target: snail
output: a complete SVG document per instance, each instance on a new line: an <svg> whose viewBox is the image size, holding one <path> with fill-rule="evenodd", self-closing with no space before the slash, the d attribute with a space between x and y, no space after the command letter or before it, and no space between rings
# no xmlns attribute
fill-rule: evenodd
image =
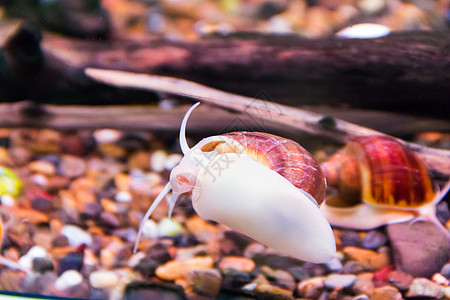
<svg viewBox="0 0 450 300"><path fill-rule="evenodd" d="M172 190L168 213L170 217L178 197L182 194L192 192L192 202L194 210L201 218L218 222L244 234L274 249L299 259L315 263L324 263L332 260L336 254L336 245L331 227L319 210L319 204L323 201L326 190L326 182L320 166L310 153L294 141L270 134L258 132L235 132L205 138L192 148L188 146L185 135L187 120L199 102L188 110L181 123L179 140L184 157L171 173L169 182L150 206L140 225L134 249L136 251L144 223L169 191Z"/></svg>
<svg viewBox="0 0 450 300"><path fill-rule="evenodd" d="M445 195L450 187L450 182L440 191L432 180L424 163L406 146L394 138L374 135L375 136L361 136L348 143L342 150L331 156L329 160L321 165L327 179L328 186L338 189L338 194L327 199L321 207L321 211L332 225L342 227L364 230L372 229L383 225L414 220L427 220L433 222L448 234L448 231L444 228L435 215L435 206Z"/></svg>

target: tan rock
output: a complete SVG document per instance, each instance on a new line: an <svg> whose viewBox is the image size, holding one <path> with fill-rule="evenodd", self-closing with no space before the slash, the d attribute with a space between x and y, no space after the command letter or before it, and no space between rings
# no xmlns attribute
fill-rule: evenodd
<svg viewBox="0 0 450 300"><path fill-rule="evenodd" d="M362 273L358 275L357 274L355 283L353 286L353 290L357 293L359 293L364 294L369 296L374 292L375 288L373 281L373 273Z"/></svg>
<svg viewBox="0 0 450 300"><path fill-rule="evenodd" d="M226 256L228 257L223 257L218 266L220 270L221 269L228 269L228 268L237 270L248 273L253 271L255 267L255 265L254 261L243 257Z"/></svg>
<svg viewBox="0 0 450 300"><path fill-rule="evenodd" d="M327 277L313 277L300 281L297 287L297 290L300 295L305 298L317 298L325 287L325 278Z"/></svg>
<svg viewBox="0 0 450 300"><path fill-rule="evenodd" d="M189 271L197 270L212 269L214 262L212 258L208 256L203 257L195 257L189 260L183 262L177 261L170 261L163 265L158 267L156 270L156 275L160 278L166 280L171 280L182 279L186 277Z"/></svg>
<svg viewBox="0 0 450 300"><path fill-rule="evenodd" d="M402 295L395 287L389 286L382 286L384 287L375 288L375 289L371 297L372 300L398 300L402 299Z"/></svg>

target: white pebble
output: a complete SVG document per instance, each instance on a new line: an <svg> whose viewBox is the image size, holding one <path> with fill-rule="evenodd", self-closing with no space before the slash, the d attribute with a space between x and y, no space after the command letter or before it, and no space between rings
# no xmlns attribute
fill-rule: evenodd
<svg viewBox="0 0 450 300"><path fill-rule="evenodd" d="M112 129L99 129L94 132L93 135L95 139L98 143L113 143L117 141L122 137L123 133L120 131Z"/></svg>
<svg viewBox="0 0 450 300"><path fill-rule="evenodd" d="M111 288L118 284L119 280L119 276L115 273L111 271L101 270L99 271L95 271L91 273L89 277L89 281L92 287L97 288Z"/></svg>
<svg viewBox="0 0 450 300"><path fill-rule="evenodd" d="M11 207L16 205L16 201L15 198L10 195L6 194L4 195L2 195L0 199L1 199L1 202L2 206L7 206Z"/></svg>
<svg viewBox="0 0 450 300"><path fill-rule="evenodd" d="M327 267L331 272L336 273L340 273L342 271L343 267L343 266L340 260L336 258L326 264Z"/></svg>
<svg viewBox="0 0 450 300"><path fill-rule="evenodd" d="M386 1L384 0L360 0L358 3L358 7L366 14L372 14L381 11L386 5Z"/></svg>
<svg viewBox="0 0 450 300"><path fill-rule="evenodd" d="M364 39L377 38L381 37L386 36L390 33L390 29L384 25L376 24L362 23L364 24L358 24L347 27L343 29L336 33L336 36L342 38L355 38Z"/></svg>
<svg viewBox="0 0 450 300"><path fill-rule="evenodd" d="M128 267L133 268L138 265L141 260L146 256L144 252L137 252L129 258L128 263L127 262Z"/></svg>
<svg viewBox="0 0 450 300"><path fill-rule="evenodd" d="M158 236L173 236L177 234L182 230L182 226L177 222L167 218L163 218L159 223L158 226Z"/></svg>
<svg viewBox="0 0 450 300"><path fill-rule="evenodd" d="M163 171L165 167L165 163L167 156L166 152L163 150L157 150L151 155L150 162L152 170L156 172L161 172Z"/></svg>
<svg viewBox="0 0 450 300"><path fill-rule="evenodd" d="M284 17L280 16L272 16L268 21L268 31L271 33L277 34L281 34L292 33L292 27L291 25Z"/></svg>
<svg viewBox="0 0 450 300"><path fill-rule="evenodd" d="M64 272L63 272L60 276L55 282L54 287L58 290L65 290L71 287L77 286L78 285L82 283L83 279L82 275L77 271L75 270L68 270Z"/></svg>
<svg viewBox="0 0 450 300"><path fill-rule="evenodd" d="M142 230L142 234L146 237L151 238L157 238L158 236L158 226L154 220L148 219L145 223Z"/></svg>
<svg viewBox="0 0 450 300"><path fill-rule="evenodd" d="M32 268L32 259L29 257L25 255L18 260L18 264L24 269L27 270L31 270Z"/></svg>
<svg viewBox="0 0 450 300"><path fill-rule="evenodd" d="M34 246L27 252L26 256L31 257L29 258L45 257L47 256L47 252L43 247L39 246Z"/></svg>
<svg viewBox="0 0 450 300"><path fill-rule="evenodd" d="M443 285L447 285L449 284L449 280L446 277L439 273L435 273L432 277L432 281L438 284Z"/></svg>
<svg viewBox="0 0 450 300"><path fill-rule="evenodd" d="M31 182L32 182L36 184L44 187L48 185L48 179L45 175L41 174L34 174L29 177Z"/></svg>
<svg viewBox="0 0 450 300"><path fill-rule="evenodd" d="M118 202L127 202L125 203L131 202L132 198L132 196L129 192L125 191L121 191L116 194L115 199Z"/></svg>
<svg viewBox="0 0 450 300"><path fill-rule="evenodd" d="M170 171L176 166L177 166L183 157L183 155L176 153L172 154L170 154L166 159L164 166L165 166L165 169Z"/></svg>
<svg viewBox="0 0 450 300"><path fill-rule="evenodd" d="M64 225L62 229L61 230L61 234L66 236L68 240L70 245L74 247L77 247L82 244L85 244L89 246L92 244L92 239L91 235L87 232L76 226L72 225Z"/></svg>
<svg viewBox="0 0 450 300"><path fill-rule="evenodd" d="M37 258L46 257L48 253L47 252L43 247L37 246L33 246L25 255L20 258L18 262L21 267L25 269L31 270L32 268L32 262L34 258Z"/></svg>

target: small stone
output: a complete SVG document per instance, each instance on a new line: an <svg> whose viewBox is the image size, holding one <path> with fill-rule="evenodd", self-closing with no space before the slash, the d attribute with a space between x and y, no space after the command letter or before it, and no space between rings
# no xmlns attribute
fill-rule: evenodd
<svg viewBox="0 0 450 300"><path fill-rule="evenodd" d="M442 275L448 279L450 279L450 263L446 263L441 269L440 272Z"/></svg>
<svg viewBox="0 0 450 300"><path fill-rule="evenodd" d="M146 151L139 151L132 154L131 155L128 160L128 168L132 170L132 169L136 169L145 171L149 170L150 166L150 154Z"/></svg>
<svg viewBox="0 0 450 300"><path fill-rule="evenodd" d="M9 149L9 153L14 162L14 164L18 166L22 166L28 163L32 157L32 153L29 149L22 147L13 147Z"/></svg>
<svg viewBox="0 0 450 300"><path fill-rule="evenodd" d="M326 265L329 271L335 273L341 273L343 269L343 266L341 261L337 258L335 258L330 262L326 263Z"/></svg>
<svg viewBox="0 0 450 300"><path fill-rule="evenodd" d="M435 283L440 284L438 285L443 285L447 286L449 284L449 280L443 276L443 275L439 273L435 273L432 277L432 281Z"/></svg>
<svg viewBox="0 0 450 300"><path fill-rule="evenodd" d="M52 235L49 229L39 228L33 235L32 239L35 245L43 247L45 249L51 249L52 241L53 236Z"/></svg>
<svg viewBox="0 0 450 300"><path fill-rule="evenodd" d="M223 276L222 287L224 289L237 289L251 282L252 278L250 274L245 272L243 272L233 269L226 269L222 271Z"/></svg>
<svg viewBox="0 0 450 300"><path fill-rule="evenodd" d="M140 273L140 274L146 278L150 278L155 276L156 269L158 268L158 264L152 260L145 258L140 260L137 264L133 266L133 270Z"/></svg>
<svg viewBox="0 0 450 300"><path fill-rule="evenodd" d="M52 271L54 270L54 266L52 261L47 257L37 257L32 260L32 270L39 273L43 274L48 271Z"/></svg>
<svg viewBox="0 0 450 300"><path fill-rule="evenodd" d="M302 261L286 255L275 254L269 253L271 254L261 254L263 255L258 254L253 257L253 261L254 261L256 265L261 266L265 265L270 267L275 270L286 270L293 267L299 266L303 266L306 264ZM317 265L316 263L312 265Z"/></svg>
<svg viewBox="0 0 450 300"><path fill-rule="evenodd" d="M297 266L299 267L293 267L288 269L288 270L292 275L295 279L297 281L301 281L311 277L307 269L303 267Z"/></svg>
<svg viewBox="0 0 450 300"><path fill-rule="evenodd" d="M202 244L190 247L178 248L176 251L176 260L181 261L185 261L192 258L196 256L203 255L207 253L208 253L208 249L206 245Z"/></svg>
<svg viewBox="0 0 450 300"><path fill-rule="evenodd" d="M436 205L436 215L438 219L442 224L446 224L449 221L450 217L450 210L447 201L442 201Z"/></svg>
<svg viewBox="0 0 450 300"><path fill-rule="evenodd" d="M343 252L348 259L349 260L360 262L366 265L370 265L370 261L377 255L377 252L370 250L350 246L343 248Z"/></svg>
<svg viewBox="0 0 450 300"><path fill-rule="evenodd" d="M61 230L61 234L67 237L68 241L71 246L76 247L80 246L81 244L85 244L89 246L92 244L92 239L91 235L87 232L76 226L72 225L64 225L62 229Z"/></svg>
<svg viewBox="0 0 450 300"><path fill-rule="evenodd" d="M31 201L31 204L32 208L36 210L44 213L48 213L54 209L53 200L40 196Z"/></svg>
<svg viewBox="0 0 450 300"><path fill-rule="evenodd" d="M190 233L186 233L188 234L180 234L176 235L173 237L174 243L176 247L191 247L199 244L199 242L196 237L196 236Z"/></svg>
<svg viewBox="0 0 450 300"><path fill-rule="evenodd" d="M342 244L343 247L351 246L352 247L358 247L358 248L362 247L362 241L361 237L359 233L355 231L352 231L348 230L350 231L345 231L340 237Z"/></svg>
<svg viewBox="0 0 450 300"><path fill-rule="evenodd" d="M323 276L328 273L326 265L321 264L317 264L308 262L306 262L305 261L304 266L308 271L310 275L314 277Z"/></svg>
<svg viewBox="0 0 450 300"><path fill-rule="evenodd" d="M158 227L157 223L153 220L152 219L148 219L145 223L142 229L142 235L149 238L153 239L158 237Z"/></svg>
<svg viewBox="0 0 450 300"><path fill-rule="evenodd" d="M180 223L179 223L173 219L163 218L158 224L158 236L173 236L179 234L183 228Z"/></svg>
<svg viewBox="0 0 450 300"><path fill-rule="evenodd" d="M121 224L120 225L120 220L114 214L107 212L101 212L99 216L99 220L98 220L100 224L106 227L113 228L119 227Z"/></svg>
<svg viewBox="0 0 450 300"><path fill-rule="evenodd" d="M193 291L201 295L205 296L212 297L216 296L219 292L221 287L222 281L222 277L219 271L212 269L208 269L206 270L197 270L189 271L186 278L187 283L191 287Z"/></svg>
<svg viewBox="0 0 450 300"><path fill-rule="evenodd" d="M104 288L112 288L116 286L119 282L119 277L115 272L104 270L98 270L100 271L95 271L90 274L89 279L90 284L92 287L101 289Z"/></svg>
<svg viewBox="0 0 450 300"><path fill-rule="evenodd" d="M56 174L56 168L54 164L53 163L42 160L35 160L37 161L33 161L28 164L28 169L29 167L30 171L38 173L49 176L52 176Z"/></svg>
<svg viewBox="0 0 450 300"><path fill-rule="evenodd" d="M194 270L198 270L209 269L213 267L214 262L211 257L206 256L204 257L196 257L187 261L183 262L174 261L170 261L163 265L158 267L156 270L156 275L160 278L166 280L172 280L185 278L188 272Z"/></svg>
<svg viewBox="0 0 450 300"><path fill-rule="evenodd" d="M257 284L257 285L254 290L256 294L257 295L263 299L267 297L276 297L276 299L293 299L292 295L292 291L280 288L280 287L269 284Z"/></svg>
<svg viewBox="0 0 450 300"><path fill-rule="evenodd" d="M428 297L438 299L440 299L444 297L444 287L429 280L425 278L417 278L415 279L414 279L406 295L408 297Z"/></svg>
<svg viewBox="0 0 450 300"><path fill-rule="evenodd" d="M69 243L68 238L64 235L59 235L55 237L52 242L53 247L65 247L69 245Z"/></svg>
<svg viewBox="0 0 450 300"><path fill-rule="evenodd" d="M375 250L379 248L380 247L385 245L387 241L387 236L383 233L379 231L375 230L372 230L367 233L363 240L363 247L370 250Z"/></svg>
<svg viewBox="0 0 450 300"><path fill-rule="evenodd" d="M97 218L100 214L102 210L102 206L97 202L89 202L84 204L82 212L82 216L88 219L93 219Z"/></svg>
<svg viewBox="0 0 450 300"><path fill-rule="evenodd" d="M375 286L373 280L373 273L363 273L356 275L356 280L352 288L356 293L367 294L365 295L370 295L374 292Z"/></svg>
<svg viewBox="0 0 450 300"><path fill-rule="evenodd" d="M69 178L62 176L53 176L49 178L48 177L46 186L49 192L50 191L57 191L61 189L67 189L70 183L70 178Z"/></svg>
<svg viewBox="0 0 450 300"><path fill-rule="evenodd" d="M372 270L369 266L364 264L360 262L354 261L349 261L344 264L342 272L346 274L358 274L369 271L373 271Z"/></svg>
<svg viewBox="0 0 450 300"><path fill-rule="evenodd" d="M168 247L162 244L156 244L146 249L146 258L150 259L153 261L157 262L158 264L162 264L166 263L172 259L172 257L169 251ZM178 259L178 255L176 260L181 261L186 261L195 257L196 256L188 257L190 258L184 260Z"/></svg>
<svg viewBox="0 0 450 300"><path fill-rule="evenodd" d="M99 129L94 132L93 135L97 143L113 143L118 141L123 135L122 131L111 129Z"/></svg>
<svg viewBox="0 0 450 300"><path fill-rule="evenodd" d="M375 14L383 10L386 6L386 0L359 0L358 5L359 9L365 14Z"/></svg>
<svg viewBox="0 0 450 300"><path fill-rule="evenodd" d="M83 175L86 171L87 167L83 159L75 156L69 155L64 155L60 163L59 168L60 174L67 177L72 178L79 177Z"/></svg>
<svg viewBox="0 0 450 300"><path fill-rule="evenodd" d="M259 243L250 243L245 249L243 253L243 256L247 258L251 259L257 254L263 254L265 251L266 247L263 245Z"/></svg>
<svg viewBox="0 0 450 300"><path fill-rule="evenodd" d="M389 281L392 285L401 291L404 292L408 290L410 286L414 279L415 278L411 275L407 273L400 271L393 271L388 274Z"/></svg>
<svg viewBox="0 0 450 300"><path fill-rule="evenodd" d="M153 152L150 157L150 164L153 171L158 172L162 172L165 168L165 162L167 157L167 153L163 150L158 150L154 152Z"/></svg>
<svg viewBox="0 0 450 300"><path fill-rule="evenodd" d="M79 136L75 135L70 135L72 136L64 136L62 140L60 141L59 146L61 152L67 154L78 156L83 156L87 154L92 146L93 142L94 143L93 139L85 139Z"/></svg>
<svg viewBox="0 0 450 300"><path fill-rule="evenodd" d="M41 186L42 187L47 187L48 185L48 178L46 175L40 174L33 174L29 176L29 180L37 185Z"/></svg>
<svg viewBox="0 0 450 300"><path fill-rule="evenodd" d="M70 288L81 284L83 280L82 276L78 271L74 270L68 270L61 274L57 279L54 285L55 289L60 290L66 290Z"/></svg>
<svg viewBox="0 0 450 300"><path fill-rule="evenodd" d="M254 261L243 257L226 256L228 257L223 257L221 261L219 262L218 267L220 269L234 269L243 272L245 272L249 273L253 271L255 267L255 265Z"/></svg>
<svg viewBox="0 0 450 300"><path fill-rule="evenodd" d="M373 294L372 292L371 299L374 300L399 300L403 299L401 294L395 287L389 286L382 286L384 287L375 288Z"/></svg>
<svg viewBox="0 0 450 300"><path fill-rule="evenodd" d="M304 280L298 283L297 290L300 296L306 298L316 298L320 295L323 290L325 286L325 277L313 277Z"/></svg>
<svg viewBox="0 0 450 300"><path fill-rule="evenodd" d="M176 166L177 166L183 157L183 155L176 153L168 155L164 163L164 168L169 171L170 171Z"/></svg>
<svg viewBox="0 0 450 300"><path fill-rule="evenodd" d="M131 202L132 198L132 196L130 192L126 191L121 191L116 194L115 199L118 202L122 202L127 203Z"/></svg>
<svg viewBox="0 0 450 300"><path fill-rule="evenodd" d="M332 290L337 289L343 289L351 287L356 281L356 276L354 275L336 274L332 274L328 276L327 276L325 280L325 287Z"/></svg>
<svg viewBox="0 0 450 300"><path fill-rule="evenodd" d="M83 265L83 255L77 252L70 252L65 256L58 260L58 274L61 274L68 270L75 270L80 271Z"/></svg>
<svg viewBox="0 0 450 300"><path fill-rule="evenodd" d="M390 255L389 253L389 249L387 249L387 247L383 247L376 255L371 258L369 262L369 266L374 270L377 271L382 269L390 265L391 263ZM386 248L386 249L383 250L383 248Z"/></svg>
<svg viewBox="0 0 450 300"><path fill-rule="evenodd" d="M0 198L1 205L7 207L13 207L17 205L16 200L15 198L10 195L1 195Z"/></svg>
<svg viewBox="0 0 450 300"><path fill-rule="evenodd" d="M447 235L441 230L434 223L426 221L419 221L414 223L406 222L387 225L387 230L392 249L395 265L397 270L401 270L410 274L416 277L425 277L429 278L435 273L440 271L444 262L449 261L450 255L450 240Z"/></svg>
<svg viewBox="0 0 450 300"><path fill-rule="evenodd" d="M296 283L292 275L288 272L281 270L275 270L274 273L275 285L282 288L287 290L292 291L296 288Z"/></svg>

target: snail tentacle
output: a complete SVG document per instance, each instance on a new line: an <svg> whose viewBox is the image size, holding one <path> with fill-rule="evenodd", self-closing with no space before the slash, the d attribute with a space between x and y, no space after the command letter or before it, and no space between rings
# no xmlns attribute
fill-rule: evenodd
<svg viewBox="0 0 450 300"><path fill-rule="evenodd" d="M142 234L145 223L150 217L152 213L156 208L159 204L169 192L171 189L171 185L169 181L154 201L147 211L141 222L137 235L133 251L133 253L136 253L139 241Z"/></svg>
<svg viewBox="0 0 450 300"><path fill-rule="evenodd" d="M187 111L182 121L182 122L179 135L180 146L182 151L184 155L186 155L190 149L186 138L186 127L188 119L193 110L201 103L199 102L197 102Z"/></svg>

